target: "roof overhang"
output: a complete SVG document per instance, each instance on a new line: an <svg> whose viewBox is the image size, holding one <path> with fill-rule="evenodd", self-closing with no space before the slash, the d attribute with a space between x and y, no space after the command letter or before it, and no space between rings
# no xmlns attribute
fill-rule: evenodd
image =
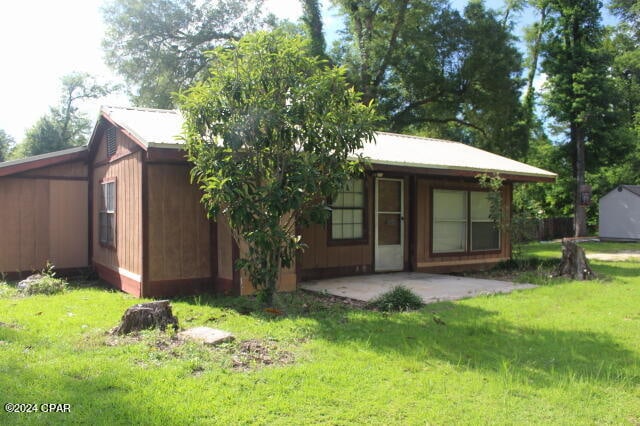
<svg viewBox="0 0 640 426"><path fill-rule="evenodd" d="M35 156L28 157L16 160L0 163L0 177L12 175L32 170L74 161L86 161L88 157L88 146L81 146Z"/></svg>
<svg viewBox="0 0 640 426"><path fill-rule="evenodd" d="M426 167L422 165L401 163L401 164L389 162L375 161L371 161L366 169L376 172L403 173L407 173L421 175L433 175L451 177L476 178L480 175L484 174L498 176L506 180L513 182L555 182L557 176L516 173L494 169L486 169L482 170L459 167Z"/></svg>

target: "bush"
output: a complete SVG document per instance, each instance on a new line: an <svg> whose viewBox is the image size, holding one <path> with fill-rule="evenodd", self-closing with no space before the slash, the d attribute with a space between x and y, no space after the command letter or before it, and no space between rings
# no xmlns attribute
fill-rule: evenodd
<svg viewBox="0 0 640 426"><path fill-rule="evenodd" d="M36 280L31 281L27 285L20 289L21 294L26 295L51 295L60 293L65 291L67 284L65 280L48 275L44 275Z"/></svg>
<svg viewBox="0 0 640 426"><path fill-rule="evenodd" d="M424 304L420 297L409 289L400 285L393 288L393 289L381 295L369 303L369 306L384 311L402 311L413 310L421 308Z"/></svg>

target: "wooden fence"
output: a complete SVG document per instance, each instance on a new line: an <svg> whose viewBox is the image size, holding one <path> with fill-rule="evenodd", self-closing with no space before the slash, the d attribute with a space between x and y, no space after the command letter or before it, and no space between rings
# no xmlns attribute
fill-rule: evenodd
<svg viewBox="0 0 640 426"><path fill-rule="evenodd" d="M531 240L540 241L545 241L573 236L573 217L554 217L556 218L536 219L531 219L526 222L526 234Z"/></svg>

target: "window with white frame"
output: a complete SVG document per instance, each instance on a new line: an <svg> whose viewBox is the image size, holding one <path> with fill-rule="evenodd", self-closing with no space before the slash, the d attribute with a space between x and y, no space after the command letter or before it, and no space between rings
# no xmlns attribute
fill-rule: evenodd
<svg viewBox="0 0 640 426"><path fill-rule="evenodd" d="M331 239L336 240L352 240L364 238L364 210L365 206L364 195L364 179L352 179L346 184L344 189L337 195L331 206L332 211L331 218Z"/></svg>
<svg viewBox="0 0 640 426"><path fill-rule="evenodd" d="M101 200L101 208L99 214L99 239L102 244L111 246L115 246L115 224L116 202L116 181L109 181L101 184L102 195Z"/></svg>
<svg viewBox="0 0 640 426"><path fill-rule="evenodd" d="M500 250L500 232L490 217L490 208L489 193L481 191L470 191L434 189L433 194L432 253L458 253L496 250Z"/></svg>

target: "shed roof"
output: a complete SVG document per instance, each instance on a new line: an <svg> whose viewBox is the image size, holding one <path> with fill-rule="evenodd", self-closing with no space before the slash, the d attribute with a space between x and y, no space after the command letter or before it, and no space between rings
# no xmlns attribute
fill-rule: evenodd
<svg viewBox="0 0 640 426"><path fill-rule="evenodd" d="M616 189L619 191L621 191L620 187L621 188L625 189L634 194L638 196L640 196L640 185L621 185Z"/></svg>
<svg viewBox="0 0 640 426"><path fill-rule="evenodd" d="M31 170L75 160L85 159L88 152L87 146L80 146L43 154L0 163L0 176L6 176Z"/></svg>
<svg viewBox="0 0 640 426"><path fill-rule="evenodd" d="M498 173L506 175L513 179L519 177L523 180L554 180L557 174L461 143L451 141L381 132L376 132L375 143L369 143L357 152L367 158L372 165L416 168L429 170L435 173L446 171L455 171L468 174L481 173ZM180 111L126 107L103 106L101 111L109 120L122 127L146 147L154 147L180 149L184 143L178 137L182 131L183 118Z"/></svg>

